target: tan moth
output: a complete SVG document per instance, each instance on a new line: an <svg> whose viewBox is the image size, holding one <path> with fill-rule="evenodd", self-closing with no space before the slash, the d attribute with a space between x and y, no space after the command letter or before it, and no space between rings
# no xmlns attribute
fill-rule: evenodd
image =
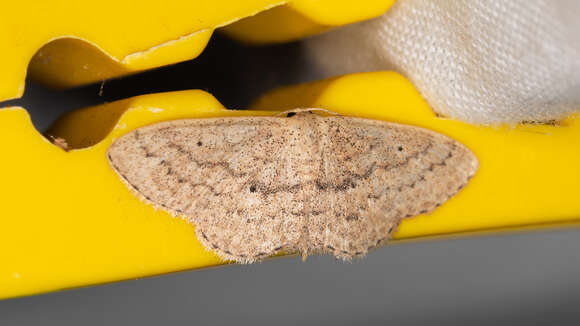
<svg viewBox="0 0 580 326"><path fill-rule="evenodd" d="M121 179L141 198L157 207L184 218L195 225L197 237L205 247L225 259L246 263L257 261L281 251L299 253L304 256L314 253L329 253L346 260L366 254L368 250L387 242L403 218L431 212L465 186L478 169L478 161L470 150L451 138L422 128L354 117L317 115L307 110L295 110L286 116L213 118L168 121L137 129L116 140L108 150L108 160Z"/></svg>

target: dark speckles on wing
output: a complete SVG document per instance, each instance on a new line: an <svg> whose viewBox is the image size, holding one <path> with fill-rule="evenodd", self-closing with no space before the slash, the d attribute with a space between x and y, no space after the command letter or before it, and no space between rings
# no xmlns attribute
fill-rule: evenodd
<svg viewBox="0 0 580 326"><path fill-rule="evenodd" d="M475 157L466 148L447 137L417 128L370 120L337 116L325 117L297 110L279 118L267 117L221 118L171 121L138 129L119 139L109 149L107 156L113 168L134 193L156 206L182 216L195 225L198 237L204 246L224 258L246 263L262 259L278 251L308 253L325 251L346 260L365 254L371 248L386 242L402 218L430 212L463 188L477 167Z"/></svg>

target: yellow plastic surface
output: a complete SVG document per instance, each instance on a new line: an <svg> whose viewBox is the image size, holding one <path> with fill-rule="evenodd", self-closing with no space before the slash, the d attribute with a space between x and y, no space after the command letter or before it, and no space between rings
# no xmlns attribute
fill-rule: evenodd
<svg viewBox="0 0 580 326"><path fill-rule="evenodd" d="M360 21L376 17L384 13L391 7L395 0L372 0L360 1L354 4L352 0L294 0L283 6L278 7L241 20L223 29L227 34L238 40L250 43L270 43L291 41L322 32L330 28Z"/></svg>
<svg viewBox="0 0 580 326"><path fill-rule="evenodd" d="M71 0L23 0L3 2L2 9L4 14L0 23L0 101L22 96L26 72L29 62L37 51L41 50L31 63L30 71L33 77L55 86L68 87L118 76L194 58L203 50L214 29L284 2L284 0L214 0L210 1L192 0L173 0L155 4L132 0L119 1L113 0L102 0L97 3Z"/></svg>
<svg viewBox="0 0 580 326"><path fill-rule="evenodd" d="M103 106L77 111L63 118L54 130L56 134L67 137L73 147L83 144L94 146L66 152L49 142L35 130L26 111L21 108L0 109L0 148L2 155L0 162L0 288L0 298L23 295L168 272L215 265L221 262L217 257L203 249L196 239L193 227L183 221L142 203L133 196L110 168L105 153L112 140L133 129L159 121L186 118L230 115L261 114L249 111L226 111L216 99L203 91L185 91L132 98Z"/></svg>
<svg viewBox="0 0 580 326"><path fill-rule="evenodd" d="M143 96L74 112L63 117L50 132L65 137L74 149L67 153L50 143L35 131L25 110L14 108L0 109L0 183L0 298L4 298L209 266L224 263L204 249L195 238L194 227L138 200L119 179L107 162L105 152L114 139L136 128L160 121L185 118L243 115L269 115L278 111L227 111L210 95L201 91L184 91ZM325 108L346 114L418 125L449 135L471 148L480 160L480 169L467 187L433 213L404 221L395 236L398 240L496 229L576 223L580 221L580 203L577 199L580 159L580 118L571 118L556 126L477 127L451 120L437 118L408 81L396 73L364 73L277 91L259 101L255 108L284 110L296 106Z"/></svg>
<svg viewBox="0 0 580 326"><path fill-rule="evenodd" d="M6 1L2 4L3 16L0 23L0 101L21 97L24 91L27 68L34 79L55 87L71 87L121 76L194 58L202 52L215 29L276 6L286 7L287 0L172 0L154 4L133 0L102 0L97 3L69 0L23 0L19 1ZM348 10L350 1L293 0L290 9L282 9L281 12L292 11L298 13L282 21L272 21L268 27L270 37L276 40L301 37L319 30L304 32L300 26L339 25L378 15L386 10L387 4L393 1L363 0L358 2L355 10ZM259 33L255 30L246 30L242 34Z"/></svg>

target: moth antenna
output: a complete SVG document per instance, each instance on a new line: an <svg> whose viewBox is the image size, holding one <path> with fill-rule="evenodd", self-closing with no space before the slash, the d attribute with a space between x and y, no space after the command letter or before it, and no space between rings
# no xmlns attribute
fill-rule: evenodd
<svg viewBox="0 0 580 326"><path fill-rule="evenodd" d="M284 117L290 113L297 113L306 112L319 111L327 113L334 116L341 116L340 114L326 109L320 108L294 108L296 109L292 109L284 111L283 111L275 115L275 116L280 117Z"/></svg>

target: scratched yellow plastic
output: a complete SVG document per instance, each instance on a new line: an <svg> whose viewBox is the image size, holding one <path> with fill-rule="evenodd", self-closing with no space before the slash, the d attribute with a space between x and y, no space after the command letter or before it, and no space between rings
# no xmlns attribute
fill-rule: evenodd
<svg viewBox="0 0 580 326"><path fill-rule="evenodd" d="M10 297L216 265L224 262L203 249L195 237L193 226L141 202L133 196L108 165L104 154L114 139L136 128L160 121L187 118L244 115L266 115L297 106L326 108L345 114L417 125L447 134L470 147L480 160L480 170L465 189L430 215L405 220L396 236L397 240L500 229L576 223L580 221L580 203L577 199L580 159L580 119L572 117L558 126L476 127L459 122L435 117L418 93L406 79L395 73L382 72L360 74L276 91L259 100L255 107L265 111L226 111L212 95L199 91L186 91L143 96L74 112L61 118L50 132L66 138L74 149L68 153L53 145L35 131L25 110L14 108L0 110L0 183L0 298Z"/></svg>
<svg viewBox="0 0 580 326"><path fill-rule="evenodd" d="M353 5L348 1L293 0L290 6L286 5L289 0L172 0L154 4L133 0L102 0L97 3L71 0L23 0L3 2L0 26L0 101L20 97L24 91L27 66L32 77L54 87L71 87L137 72L194 58L202 52L215 29L276 6L290 7L280 11L288 13L288 17L282 21L272 21L267 28L269 32L267 41L300 37L320 31L319 25L340 25L379 15L386 10L391 1L365 0L357 2L356 9L349 10ZM258 29L239 27L239 39L258 32L265 27L260 22ZM309 34L302 31L308 25Z"/></svg>

